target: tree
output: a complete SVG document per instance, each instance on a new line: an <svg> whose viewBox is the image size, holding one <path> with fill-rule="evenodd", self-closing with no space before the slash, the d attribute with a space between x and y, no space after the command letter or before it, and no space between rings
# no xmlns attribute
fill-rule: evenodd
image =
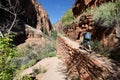
<svg viewBox="0 0 120 80"><path fill-rule="evenodd" d="M17 22L18 21L17 16L18 16L24 12L23 10L22 12L22 8L19 3L20 3L19 0L15 0L15 2L12 2L12 0L1 0L0 3L0 12L1 10L0 16L1 14L0 19L0 24L1 30L0 31L9 33L9 31L10 33L12 29Z"/></svg>
<svg viewBox="0 0 120 80"><path fill-rule="evenodd" d="M15 76L16 69L14 65L15 64L12 64L11 60L12 60L15 55L16 57L17 52L16 48L10 43L11 41L12 40L10 35L5 35L2 39L0 36L0 80L13 80L14 74Z"/></svg>
<svg viewBox="0 0 120 80"><path fill-rule="evenodd" d="M67 11L61 19L64 24L65 25L69 25L70 23L74 18L72 12L71 8L70 10Z"/></svg>

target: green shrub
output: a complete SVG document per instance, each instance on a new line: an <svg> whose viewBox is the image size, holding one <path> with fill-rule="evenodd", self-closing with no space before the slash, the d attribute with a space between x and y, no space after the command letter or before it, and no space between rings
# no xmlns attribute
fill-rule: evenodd
<svg viewBox="0 0 120 80"><path fill-rule="evenodd" d="M71 8L70 10L67 11L64 15L64 17L63 15L61 19L62 21L65 26L70 24L70 22L74 19Z"/></svg>
<svg viewBox="0 0 120 80"><path fill-rule="evenodd" d="M104 49L102 45L101 42L97 41L92 42L94 41L91 41L91 43L92 50L102 55L107 56L108 56L109 47L104 47Z"/></svg>
<svg viewBox="0 0 120 80"><path fill-rule="evenodd" d="M98 41L94 41L93 43L91 40L91 46L94 51L100 52L102 48L102 44Z"/></svg>
<svg viewBox="0 0 120 80"><path fill-rule="evenodd" d="M21 66L22 61L23 60L17 57L14 57L11 61L11 65L15 67L13 68L19 69L20 65Z"/></svg>
<svg viewBox="0 0 120 80"><path fill-rule="evenodd" d="M12 35L4 34L6 35L2 38L1 36L0 39L0 80L13 80L13 78L15 74L16 68L14 64L13 66L12 59L18 54L17 50L14 45L11 44L12 39Z"/></svg>
<svg viewBox="0 0 120 80"><path fill-rule="evenodd" d="M23 70L27 68L28 67L27 64L23 64L25 65L21 64L23 65L20 67L20 70Z"/></svg>
<svg viewBox="0 0 120 80"><path fill-rule="evenodd" d="M116 5L116 9L120 10L120 0L116 0L115 5Z"/></svg>
<svg viewBox="0 0 120 80"><path fill-rule="evenodd" d="M27 67L29 67L33 66L36 62L37 61L33 59L29 61L27 65L29 66Z"/></svg>
<svg viewBox="0 0 120 80"><path fill-rule="evenodd" d="M51 51L48 55L49 57L53 57L56 56L56 52L54 50L52 53Z"/></svg>
<svg viewBox="0 0 120 80"><path fill-rule="evenodd" d="M116 4L115 12L116 10L116 16L115 17L119 23L120 19L120 0L116 0L115 6Z"/></svg>
<svg viewBox="0 0 120 80"><path fill-rule="evenodd" d="M57 32L56 31L52 31L51 36L55 41L57 37Z"/></svg>
<svg viewBox="0 0 120 80"><path fill-rule="evenodd" d="M40 55L42 56L40 57L49 57L50 53L55 51L55 45L51 43L48 43L44 46L46 47L42 50Z"/></svg>
<svg viewBox="0 0 120 80"><path fill-rule="evenodd" d="M21 79L24 80L32 80L31 76L30 75L26 75Z"/></svg>
<svg viewBox="0 0 120 80"><path fill-rule="evenodd" d="M105 3L96 8L94 11L93 17L96 25L102 27L100 26L105 27L109 27L110 24L113 19L115 19L116 14L116 10L115 10L116 8L116 4L115 3L109 2L110 3Z"/></svg>
<svg viewBox="0 0 120 80"><path fill-rule="evenodd" d="M46 36L48 35L45 36L46 38L47 39L45 44L38 45L33 43L32 44L22 45L24 46L19 46L18 49L20 53L20 54L17 55L18 60L20 60L20 63L19 61L17 62L21 64L19 64L20 70L22 70L29 67L34 65L34 64L42 59L47 57L51 57L55 56L55 42L56 40L52 37L54 36ZM18 61L13 60L14 63L17 64L16 62ZM56 33L55 34L56 36Z"/></svg>

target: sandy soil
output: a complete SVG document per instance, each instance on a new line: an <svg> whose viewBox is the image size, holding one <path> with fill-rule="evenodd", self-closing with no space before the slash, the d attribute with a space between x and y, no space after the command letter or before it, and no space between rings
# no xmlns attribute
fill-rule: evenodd
<svg viewBox="0 0 120 80"><path fill-rule="evenodd" d="M66 80L67 76L66 78L65 71L65 66L64 66L62 61L56 57L52 57L50 58L46 58L42 60L33 66L25 70L21 73L22 76L26 74L30 74L33 73L33 69L39 69L41 65L43 67L47 70L45 73L41 73L36 76L36 79L39 80Z"/></svg>

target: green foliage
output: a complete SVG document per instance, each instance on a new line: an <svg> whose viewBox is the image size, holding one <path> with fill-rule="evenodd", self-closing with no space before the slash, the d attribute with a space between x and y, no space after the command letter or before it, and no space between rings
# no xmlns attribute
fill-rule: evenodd
<svg viewBox="0 0 120 80"><path fill-rule="evenodd" d="M55 48L55 39L53 39L53 36L47 36L46 34L46 40L47 38L46 43L42 44L38 44L40 45L33 43L25 45L22 46L22 45L18 47L18 50L20 54L17 55L17 58L14 58L12 61L16 64L14 65L19 65L20 70L24 70L24 69L32 66L37 62L42 59L48 57L52 57L56 55ZM54 38L56 38L55 35ZM56 33L55 34L56 36Z"/></svg>
<svg viewBox="0 0 120 80"><path fill-rule="evenodd" d="M116 6L116 9L120 10L120 0L116 0L116 4L115 2Z"/></svg>
<svg viewBox="0 0 120 80"><path fill-rule="evenodd" d="M64 17L63 15L61 19L62 21L65 26L70 24L70 22L74 19L71 8L70 10L67 11L64 15Z"/></svg>
<svg viewBox="0 0 120 80"><path fill-rule="evenodd" d="M101 42L97 41L92 42L91 40L91 44L92 50L96 52L102 54L100 55L108 56L109 47L104 47L104 49L102 45Z"/></svg>
<svg viewBox="0 0 120 80"><path fill-rule="evenodd" d="M98 26L108 27L113 19L116 19L114 18L116 15L116 9L115 11L116 7L116 4L111 2L107 3L105 3L95 9L94 12L93 16L96 24Z"/></svg>
<svg viewBox="0 0 120 80"><path fill-rule="evenodd" d="M14 65L13 66L11 60L15 57L17 53L18 53L16 49L11 43L12 39L12 35L10 35L6 34L2 39L0 36L0 80L13 80L13 79L16 69Z"/></svg>
<svg viewBox="0 0 120 80"><path fill-rule="evenodd" d="M37 61L33 59L28 62L29 67L33 66L36 62Z"/></svg>
<svg viewBox="0 0 120 80"><path fill-rule="evenodd" d="M100 52L102 48L102 44L98 41L93 41L95 42L91 42L91 46L94 51Z"/></svg>
<svg viewBox="0 0 120 80"><path fill-rule="evenodd" d="M113 23L114 25L114 22L120 21L120 0L118 0L114 3L110 2L109 3L105 3L98 7L94 10L94 14L93 15L95 23L95 26L100 27L108 27L112 25Z"/></svg>
<svg viewBox="0 0 120 80"><path fill-rule="evenodd" d="M57 36L57 32L56 31L52 31L51 35L52 39L56 40Z"/></svg>
<svg viewBox="0 0 120 80"><path fill-rule="evenodd" d="M115 6L116 4L115 12L116 10L116 16L114 17L118 20L116 21L120 21L120 0L116 0Z"/></svg>
<svg viewBox="0 0 120 80"><path fill-rule="evenodd" d="M31 76L30 75L26 75L21 79L24 80L32 80Z"/></svg>
<svg viewBox="0 0 120 80"><path fill-rule="evenodd" d="M46 57L46 55L42 53L42 49L43 51L45 47L45 45L39 45L32 43L30 44L29 44L22 46L19 47L18 50L20 54L17 55L17 60L18 58L17 63L17 64L20 63L19 66L21 71L22 70L23 70L34 65L36 62ZM13 60L16 65L16 59L16 58L13 59L15 60Z"/></svg>
<svg viewBox="0 0 120 80"><path fill-rule="evenodd" d="M22 70L26 69L27 67L27 65L25 64L21 64L23 65L19 68Z"/></svg>
<svg viewBox="0 0 120 80"><path fill-rule="evenodd" d="M53 44L48 43L44 46L46 47L41 51L41 54L45 54L40 56L43 56L49 57L56 54L54 51L55 51L55 45ZM51 52L52 52L52 53L51 54Z"/></svg>
<svg viewBox="0 0 120 80"><path fill-rule="evenodd" d="M56 52L54 50L52 53L51 51L48 55L49 57L53 57L56 56Z"/></svg>

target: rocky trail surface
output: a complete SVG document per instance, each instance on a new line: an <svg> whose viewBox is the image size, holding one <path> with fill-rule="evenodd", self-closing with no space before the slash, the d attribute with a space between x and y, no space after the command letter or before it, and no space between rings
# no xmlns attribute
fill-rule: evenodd
<svg viewBox="0 0 120 80"><path fill-rule="evenodd" d="M71 76L72 78L75 75L80 76L78 77L82 80L89 80L87 79L94 80L104 80L104 79L108 80L112 80L114 79L119 80L120 76L119 77L120 71L120 69L119 64L118 64L112 60L102 56L101 55L94 52L93 52L90 54L85 50L78 48L80 47L78 43L74 41L73 41L68 38L62 36L58 36L57 43L57 50L58 56L59 54L61 58L60 59L57 57L46 58L38 62L38 63L31 67L25 70L21 73L22 75L29 74L33 74L35 69L37 69L39 70L41 66L45 68L43 69L46 69L46 71L42 73L40 73L35 76L36 80L72 80ZM68 77L69 74L70 79L67 79Z"/></svg>
<svg viewBox="0 0 120 80"><path fill-rule="evenodd" d="M77 74L77 78L78 77L82 80L119 80L120 78L120 66L119 68L120 64L119 63L113 60L103 56L93 51L91 54L85 50L79 49L79 44L77 42L73 41L68 38L64 37L66 36L59 35L57 39L57 52L60 56L61 54L61 58L66 65L67 69L67 71L69 75L71 78L71 80L74 80L73 77L75 78Z"/></svg>
<svg viewBox="0 0 120 80"><path fill-rule="evenodd" d="M46 58L42 60L33 66L25 70L21 73L23 75L28 74L32 74L33 73L33 69L39 69L40 67L41 66L45 68L46 70L46 72L45 73L41 73L37 75L36 76L36 80L66 80L66 76L64 72L65 72L65 66L64 66L62 61L56 57L52 57L50 58Z"/></svg>

